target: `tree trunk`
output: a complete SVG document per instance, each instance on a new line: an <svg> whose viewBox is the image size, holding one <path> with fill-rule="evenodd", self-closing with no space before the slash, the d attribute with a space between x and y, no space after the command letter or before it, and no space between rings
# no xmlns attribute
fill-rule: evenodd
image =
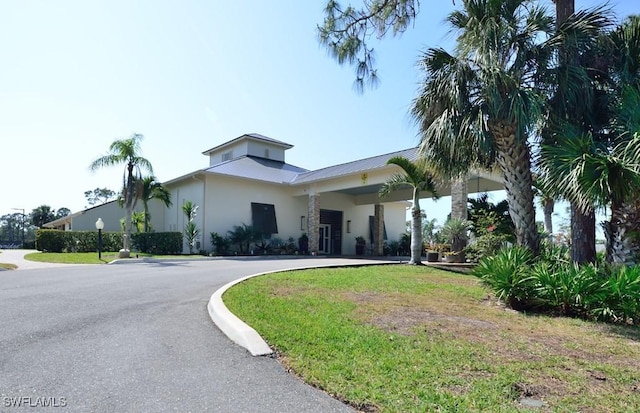
<svg viewBox="0 0 640 413"><path fill-rule="evenodd" d="M568 17L572 15L575 11L575 0L554 0L556 7L556 27L558 27L568 19Z"/></svg>
<svg viewBox="0 0 640 413"><path fill-rule="evenodd" d="M498 151L497 162L502 170L509 208L509 213L514 223L517 244L531 250L535 255L539 254L540 242L535 219L535 208L534 203L533 180L531 170L530 151L526 141L520 141L515 138L516 126L503 122L489 120L489 128L495 139Z"/></svg>
<svg viewBox="0 0 640 413"><path fill-rule="evenodd" d="M554 211L554 207L555 201L551 198L543 198L544 225L545 231L552 240L553 236L553 232L552 215Z"/></svg>
<svg viewBox="0 0 640 413"><path fill-rule="evenodd" d="M571 253L572 261L579 264L593 262L595 262L596 257L595 242L595 211L582 212L576 204L571 203ZM575 11L575 0L554 0L556 5L556 26L557 28L569 18ZM569 56L563 52L560 55L561 61L573 60L576 56Z"/></svg>
<svg viewBox="0 0 640 413"><path fill-rule="evenodd" d="M126 214L125 219L125 233L123 239L123 248L119 255L120 258L128 258L130 251L130 243L132 223L132 217L134 205L133 196L134 198L134 183L133 172L134 164L129 163L127 167L128 171L127 178L127 184L125 190L125 210Z"/></svg>
<svg viewBox="0 0 640 413"><path fill-rule="evenodd" d="M148 211L148 201L147 201L143 199L144 219L144 233L148 233L149 231L149 221L150 219Z"/></svg>
<svg viewBox="0 0 640 413"><path fill-rule="evenodd" d="M468 192L467 179L468 177L465 173L465 175L451 179L451 218L464 221L468 220L468 210L467 206Z"/></svg>
<svg viewBox="0 0 640 413"><path fill-rule="evenodd" d="M638 264L640 256L640 201L626 203L620 206L616 206L612 205L611 220L603 223L604 232L607 242L607 262L613 264L633 266Z"/></svg>
<svg viewBox="0 0 640 413"><path fill-rule="evenodd" d="M418 189L414 189L412 216L411 245L411 258L409 264L417 265L421 264L422 244L422 216L419 204L419 193Z"/></svg>
<svg viewBox="0 0 640 413"><path fill-rule="evenodd" d="M571 204L571 253L572 261L577 264L594 263L596 259L595 238L595 212L592 208L588 211L584 212L573 204Z"/></svg>

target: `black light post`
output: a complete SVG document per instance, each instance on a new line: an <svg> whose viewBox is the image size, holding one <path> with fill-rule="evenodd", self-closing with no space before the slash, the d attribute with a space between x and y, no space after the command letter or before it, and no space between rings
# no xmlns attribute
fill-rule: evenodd
<svg viewBox="0 0 640 413"><path fill-rule="evenodd" d="M101 232L104 227L104 223L101 218L98 218L98 219L95 224L95 226L98 231L98 254L99 260L101 260L102 240L102 236Z"/></svg>

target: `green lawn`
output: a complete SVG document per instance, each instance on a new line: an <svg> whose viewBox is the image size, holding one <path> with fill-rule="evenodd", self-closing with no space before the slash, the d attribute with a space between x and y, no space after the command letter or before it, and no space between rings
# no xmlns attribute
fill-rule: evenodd
<svg viewBox="0 0 640 413"><path fill-rule="evenodd" d="M79 253L45 253L36 252L25 255L24 258L31 261L55 263L80 264L103 264L118 259L118 252L103 252L101 261L100 259L99 261L97 252ZM141 258L148 257L162 259L187 259L197 257L202 259L202 255L157 255L138 253L132 253L131 255L134 259L137 255Z"/></svg>
<svg viewBox="0 0 640 413"><path fill-rule="evenodd" d="M399 266L377 267L323 269L284 273L254 278L234 287L224 295L225 302L234 313L254 327L276 350L283 364L305 380L359 409L367 411L419 411L496 412L527 411L519 402L524 397L545 402L544 411L571 412L634 412L640 404L640 328L597 324L574 319L526 316L499 306L474 277L449 273L426 267Z"/></svg>
<svg viewBox="0 0 640 413"><path fill-rule="evenodd" d="M7 263L0 263L0 268L9 269L16 269L17 267L16 265Z"/></svg>

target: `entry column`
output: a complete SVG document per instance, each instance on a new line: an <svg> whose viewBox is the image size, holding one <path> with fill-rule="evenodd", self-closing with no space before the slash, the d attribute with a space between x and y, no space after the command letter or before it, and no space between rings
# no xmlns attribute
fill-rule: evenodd
<svg viewBox="0 0 640 413"><path fill-rule="evenodd" d="M308 199L308 216L307 225L309 245L309 253L313 255L317 255L319 248L319 233L320 217L319 198L319 194L315 193L310 193Z"/></svg>

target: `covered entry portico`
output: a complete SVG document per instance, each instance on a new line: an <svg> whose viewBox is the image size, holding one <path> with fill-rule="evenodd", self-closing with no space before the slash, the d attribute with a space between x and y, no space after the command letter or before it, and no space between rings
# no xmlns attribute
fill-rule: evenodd
<svg viewBox="0 0 640 413"><path fill-rule="evenodd" d="M307 215L303 226L309 236L309 252L315 254L323 254L350 255L355 253L355 237L362 236L367 240L369 250L374 255L383 255L385 231L389 239L397 239L405 230L406 210L412 204L406 200L412 199L412 188L402 189L394 192L385 198L380 198L378 193L382 185L395 173L401 172L400 168L394 165L386 165L389 159L396 156L403 156L413 161L417 159L417 147L406 150L382 155L301 174L291 183L294 191L293 195L305 199L307 204ZM448 182L440 182L437 188L438 195L445 196L452 195L452 216L466 219L466 203L469 187L474 192L485 192L504 189L500 175L480 172L471 172L466 179L457 180L452 184ZM423 193L423 198L429 198L431 194Z"/></svg>

